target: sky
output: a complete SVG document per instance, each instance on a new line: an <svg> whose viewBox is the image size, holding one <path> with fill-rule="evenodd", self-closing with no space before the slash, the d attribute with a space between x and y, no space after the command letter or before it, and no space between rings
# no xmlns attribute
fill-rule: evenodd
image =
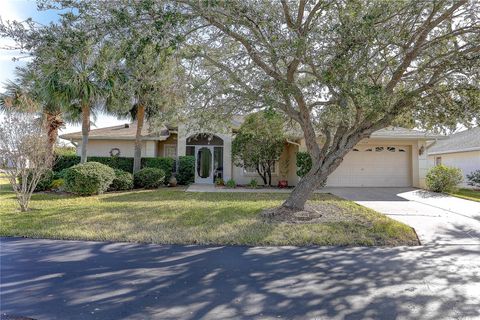
<svg viewBox="0 0 480 320"><path fill-rule="evenodd" d="M12 20L22 21L30 17L35 21L44 24L57 20L58 14L56 11L38 11L35 0L0 0L0 17L3 21ZM0 92L4 91L4 83L8 80L14 80L15 76L14 73L16 66L24 65L28 59L22 59L19 61L13 61L13 58L22 56L20 52L6 49L14 44L12 40L0 38ZM128 122L128 119L120 119L107 115L102 114L97 116L96 120L92 124L92 129L102 127L112 126ZM80 131L80 125L75 125L67 124L66 128L62 129L60 133L66 133ZM0 114L0 122L4 115Z"/></svg>

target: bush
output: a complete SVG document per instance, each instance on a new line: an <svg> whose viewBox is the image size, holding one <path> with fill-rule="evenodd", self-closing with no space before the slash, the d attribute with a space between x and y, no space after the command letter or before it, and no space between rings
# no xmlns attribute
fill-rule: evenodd
<svg viewBox="0 0 480 320"><path fill-rule="evenodd" d="M193 156L180 156L179 159L178 172L176 177L179 184L183 185L187 185L194 182L195 176L195 157Z"/></svg>
<svg viewBox="0 0 480 320"><path fill-rule="evenodd" d="M65 180L61 178L57 179L54 179L51 184L51 189L54 190L62 191L64 188Z"/></svg>
<svg viewBox="0 0 480 320"><path fill-rule="evenodd" d="M173 158L165 157L157 157L155 158L142 158L142 168L158 168L163 170L165 174L165 185L169 182L171 177L174 170L175 161Z"/></svg>
<svg viewBox="0 0 480 320"><path fill-rule="evenodd" d="M82 195L87 195L100 194L106 191L114 179L115 177L115 171L111 168L103 164L96 162L86 162L88 163L79 164L72 167L67 170L64 175L65 179L65 186L67 191Z"/></svg>
<svg viewBox="0 0 480 320"><path fill-rule="evenodd" d="M252 179L249 183L248 186L252 188L256 188L258 187L258 183L256 179Z"/></svg>
<svg viewBox="0 0 480 320"><path fill-rule="evenodd" d="M88 157L88 162L97 162L108 166L114 169L117 169L128 172L133 172L133 158L127 157L92 157ZM163 169L168 179L173 172L175 160L171 158L161 157L156 157L154 158L142 158L141 165L142 168L150 167ZM53 169L56 173L80 163L80 157L76 155L56 155L56 160Z"/></svg>
<svg viewBox="0 0 480 320"><path fill-rule="evenodd" d="M470 185L476 187L480 187L480 170L476 170L466 175L466 176L468 180L468 185Z"/></svg>
<svg viewBox="0 0 480 320"><path fill-rule="evenodd" d="M427 174L425 182L428 189L435 192L448 192L453 191L456 187L463 179L462 174L460 169L456 168L448 167L443 165L439 165L430 169Z"/></svg>
<svg viewBox="0 0 480 320"><path fill-rule="evenodd" d="M304 177L310 170L312 166L312 161L310 156L308 152L298 152L296 156L297 176L302 177Z"/></svg>
<svg viewBox="0 0 480 320"><path fill-rule="evenodd" d="M133 189L134 183L133 176L131 173L117 169L114 169L115 175L115 177L110 185L108 190L112 191L129 190Z"/></svg>
<svg viewBox="0 0 480 320"><path fill-rule="evenodd" d="M218 186L224 186L225 184L224 180L221 178L216 178L215 180L215 184Z"/></svg>
<svg viewBox="0 0 480 320"><path fill-rule="evenodd" d="M47 169L41 177L36 186L34 190L36 192L49 190L51 189L51 185L54 178L54 174L52 170L48 169ZM30 180L32 178L32 174L33 173L29 172L26 180ZM22 182L22 178L18 176L19 180L18 178L20 185Z"/></svg>
<svg viewBox="0 0 480 320"><path fill-rule="evenodd" d="M236 183L235 180L231 179L229 179L226 183L226 187L230 188L234 188L236 187Z"/></svg>
<svg viewBox="0 0 480 320"><path fill-rule="evenodd" d="M71 167L80 163L80 157L76 155L56 155L53 167L53 171L58 172L63 171L61 170L67 169Z"/></svg>
<svg viewBox="0 0 480 320"><path fill-rule="evenodd" d="M163 170L158 168L144 168L134 174L134 183L135 187L142 188L157 188L163 184L165 178L165 174Z"/></svg>

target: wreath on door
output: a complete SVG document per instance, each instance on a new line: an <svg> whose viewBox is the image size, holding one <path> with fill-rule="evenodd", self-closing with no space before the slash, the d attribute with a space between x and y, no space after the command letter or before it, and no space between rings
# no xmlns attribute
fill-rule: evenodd
<svg viewBox="0 0 480 320"><path fill-rule="evenodd" d="M119 157L121 153L119 148L112 148L109 153L111 157Z"/></svg>

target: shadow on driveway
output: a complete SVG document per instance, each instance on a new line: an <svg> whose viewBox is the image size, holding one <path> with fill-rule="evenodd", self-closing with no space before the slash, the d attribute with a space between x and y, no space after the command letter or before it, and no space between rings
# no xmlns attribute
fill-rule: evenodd
<svg viewBox="0 0 480 320"><path fill-rule="evenodd" d="M480 246L448 246L380 248L304 247L225 247L149 245L126 243L111 243L1 238L1 312L43 319L200 319L253 318L386 319L434 319L473 318L479 316L480 278Z"/></svg>

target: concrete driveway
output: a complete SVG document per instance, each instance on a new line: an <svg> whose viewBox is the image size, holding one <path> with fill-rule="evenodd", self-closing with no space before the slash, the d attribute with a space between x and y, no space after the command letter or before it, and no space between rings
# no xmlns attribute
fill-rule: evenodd
<svg viewBox="0 0 480 320"><path fill-rule="evenodd" d="M417 319L430 320L453 319L480 319L480 245L448 245L382 248L378 247L235 247L150 245L142 244L0 238L0 311L4 313L40 319L116 319L323 319Z"/></svg>
<svg viewBox="0 0 480 320"><path fill-rule="evenodd" d="M416 231L421 243L425 245L436 244L480 244L480 203L450 196L412 188L324 188L321 192L328 192L353 201L382 213L392 218L412 226Z"/></svg>

